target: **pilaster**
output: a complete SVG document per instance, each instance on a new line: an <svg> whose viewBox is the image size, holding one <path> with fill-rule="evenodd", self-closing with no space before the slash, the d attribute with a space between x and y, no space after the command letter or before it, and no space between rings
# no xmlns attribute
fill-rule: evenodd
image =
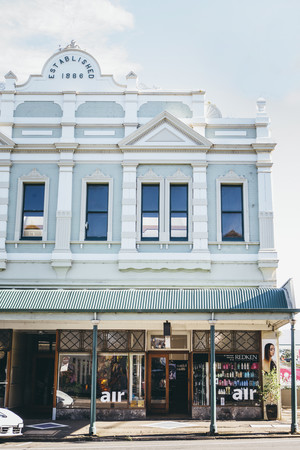
<svg viewBox="0 0 300 450"><path fill-rule="evenodd" d="M122 217L121 240L121 248L120 252L136 252L136 223L137 219L136 214L136 173L137 163L125 162L123 165L123 175L122 198Z"/></svg>
<svg viewBox="0 0 300 450"><path fill-rule="evenodd" d="M192 221L193 231L192 235L193 243L193 252L208 251L208 222L207 199L207 163L205 162L191 164L193 167L192 202Z"/></svg>
<svg viewBox="0 0 300 450"><path fill-rule="evenodd" d="M58 196L56 218L56 230L55 247L52 256L52 261L51 265L56 272L58 277L62 278L65 277L72 264L72 254L70 248L72 209L72 183L74 162L73 159L73 149L60 149L60 160L58 164L59 168Z"/></svg>
<svg viewBox="0 0 300 450"><path fill-rule="evenodd" d="M10 169L11 165L10 156L10 152L4 152L0 154L0 271L5 270L6 268L7 256L5 244L6 243L7 231L8 210L9 192Z"/></svg>
<svg viewBox="0 0 300 450"><path fill-rule="evenodd" d="M61 124L62 128L62 134L60 142L64 142L68 143L75 142L75 137L74 131L76 123L75 117L76 99L76 92L63 92L63 115Z"/></svg>
<svg viewBox="0 0 300 450"><path fill-rule="evenodd" d="M273 212L272 195L271 172L272 163L269 152L259 152L257 161L258 187L259 224L260 247L258 257L258 266L262 273L264 278L264 282L271 286L274 286L276 282L276 269L278 266L277 254L274 245L274 235Z"/></svg>
<svg viewBox="0 0 300 450"><path fill-rule="evenodd" d="M137 129L138 121L137 117L138 101L138 91L136 83L137 83L137 76L134 72L130 72L126 77L127 81L127 89L125 92L125 115L124 122L125 132L125 136L129 135Z"/></svg>

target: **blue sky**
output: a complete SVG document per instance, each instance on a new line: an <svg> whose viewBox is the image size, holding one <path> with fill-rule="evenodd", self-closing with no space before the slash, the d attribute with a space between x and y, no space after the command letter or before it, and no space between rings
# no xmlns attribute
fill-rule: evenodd
<svg viewBox="0 0 300 450"><path fill-rule="evenodd" d="M297 134L300 122L300 25L300 0L88 0L0 0L2 22L0 32L0 81L9 70L13 70L21 83L32 73L40 73L44 63L60 46L64 46L74 39L98 60L103 73L113 73L117 81L124 83L126 74L131 70L136 71L140 81L149 86L157 86L175 89L185 88L207 90L207 100L217 104L224 116L252 117L256 114L255 103L259 95L267 99L267 110L272 120L273 138L278 144L273 156L274 162L273 174L276 244L279 255L278 285L282 284L290 277L294 277L297 299L300 308L300 201L300 147Z"/></svg>

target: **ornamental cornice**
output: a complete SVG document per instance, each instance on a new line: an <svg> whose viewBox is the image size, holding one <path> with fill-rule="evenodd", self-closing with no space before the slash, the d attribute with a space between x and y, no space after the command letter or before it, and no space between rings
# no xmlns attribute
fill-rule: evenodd
<svg viewBox="0 0 300 450"><path fill-rule="evenodd" d="M251 144L251 146L257 153L262 152L270 152L274 150L276 145L278 145L275 143L255 143Z"/></svg>

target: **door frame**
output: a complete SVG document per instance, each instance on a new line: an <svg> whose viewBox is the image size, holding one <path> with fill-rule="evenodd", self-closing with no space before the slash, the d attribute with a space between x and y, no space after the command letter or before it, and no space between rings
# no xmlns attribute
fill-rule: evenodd
<svg viewBox="0 0 300 450"><path fill-rule="evenodd" d="M191 412L191 396L192 382L191 384L192 376L192 353L187 350L184 351L180 350L176 350L168 349L170 350L156 351L148 352L146 362L147 362L146 379L146 403L147 413L169 414L169 358L171 354L187 354L188 370L188 396L187 400L188 404L188 408L187 408L189 415ZM151 361L153 357L162 357L166 358L166 403L164 407L156 407L151 404Z"/></svg>

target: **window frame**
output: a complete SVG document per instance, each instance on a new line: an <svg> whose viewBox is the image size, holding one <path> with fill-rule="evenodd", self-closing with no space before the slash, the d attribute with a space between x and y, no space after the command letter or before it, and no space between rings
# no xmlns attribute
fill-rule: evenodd
<svg viewBox="0 0 300 450"><path fill-rule="evenodd" d="M33 169L28 175L25 175L18 178L17 202L16 207L15 239L15 241L47 241L48 231L48 217L49 195L49 178L46 176L39 173L37 169ZM43 225L43 231L41 237L23 237L22 234L23 230L24 204L25 185L33 185L35 184L40 185L44 184L44 194Z"/></svg>
<svg viewBox="0 0 300 450"><path fill-rule="evenodd" d="M156 243L164 240L164 228L165 218L163 213L164 209L165 202L164 195L165 190L164 187L164 178L157 175L150 169L145 175L138 177L137 182L137 241L140 241L142 243L148 242L152 242ZM151 185L151 184L159 186L159 199L158 234L158 239L142 239L142 186L145 185Z"/></svg>
<svg viewBox="0 0 300 450"><path fill-rule="evenodd" d="M112 242L112 224L113 202L113 180L111 177L104 175L98 168L92 175L82 178L81 201L80 225L79 236L79 241L88 243L97 241L102 242ZM106 239L98 238L86 238L86 228L87 206L87 198L88 184L95 185L108 185L108 200L107 223L107 234Z"/></svg>
<svg viewBox="0 0 300 450"><path fill-rule="evenodd" d="M244 209L243 200L243 185L241 184L234 184L222 183L221 186L221 215L222 241L244 241L244 217L243 213ZM224 187L231 187L240 188L241 192L241 209L236 211L230 210L224 210L223 207L222 197L223 197L222 192ZM242 230L241 237L236 236L234 237L224 237L223 234L223 218L224 214L239 214L241 217L241 222Z"/></svg>
<svg viewBox="0 0 300 450"><path fill-rule="evenodd" d="M250 238L249 233L249 217L248 194L248 180L232 171L229 171L225 176L219 177L216 181L216 201L217 235L217 242L225 244L236 243L248 243ZM242 216L243 224L243 239L237 239L223 240L222 235L222 214L221 193L222 185L242 185L242 200L243 206Z"/></svg>
<svg viewBox="0 0 300 450"><path fill-rule="evenodd" d="M189 232L189 225L188 221L189 217L188 208L188 184L184 183L181 184L177 183L170 183L170 188L169 186L170 191L169 222L169 235L170 241L186 241L188 240ZM172 196L171 193L173 185L178 187L181 186L186 188L186 210L182 210L174 211L171 208L171 200ZM183 237L172 237L172 214L175 213L179 213L186 214L186 235Z"/></svg>
<svg viewBox="0 0 300 450"><path fill-rule="evenodd" d="M141 188L141 227L140 231L141 237L141 241L159 241L160 239L160 233L159 235L160 227L160 184L158 183L142 183ZM150 211L144 210L143 199L143 191L145 186L157 186L158 188L158 207L157 211ZM143 214L146 213L146 214L151 212L157 214L158 222L158 234L157 238L155 237L143 237L143 233L142 229L143 225Z"/></svg>
<svg viewBox="0 0 300 450"><path fill-rule="evenodd" d="M166 204L168 207L165 212L166 218L166 231L168 235L168 241L171 243L178 242L187 243L192 241L192 181L191 177L186 175L178 169L176 173L172 176L166 178ZM182 185L187 185L187 216L187 237L178 239L171 239L171 231L170 227L171 223L170 219L171 215L171 211L170 208L171 204L170 187L175 184Z"/></svg>

